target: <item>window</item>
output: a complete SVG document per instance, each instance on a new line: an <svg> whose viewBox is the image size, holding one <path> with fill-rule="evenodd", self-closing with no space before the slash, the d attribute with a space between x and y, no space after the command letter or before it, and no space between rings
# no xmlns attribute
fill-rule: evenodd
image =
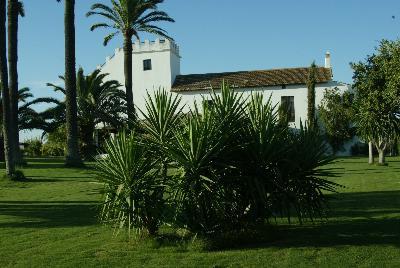
<svg viewBox="0 0 400 268"><path fill-rule="evenodd" d="M286 85L282 85L282 89L286 89Z"/></svg>
<svg viewBox="0 0 400 268"><path fill-rule="evenodd" d="M294 100L294 96L282 96L281 99L281 115L286 116L289 123L290 122L295 122L295 113Z"/></svg>
<svg viewBox="0 0 400 268"><path fill-rule="evenodd" d="M143 70L145 71L152 70L152 66L151 59L147 59L143 61Z"/></svg>

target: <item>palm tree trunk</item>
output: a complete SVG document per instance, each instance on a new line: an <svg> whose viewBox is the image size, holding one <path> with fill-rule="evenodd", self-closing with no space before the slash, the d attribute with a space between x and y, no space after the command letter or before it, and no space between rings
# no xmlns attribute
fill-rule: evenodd
<svg viewBox="0 0 400 268"><path fill-rule="evenodd" d="M371 141L368 143L369 147L369 162L367 163L371 164L374 164L373 147L373 144Z"/></svg>
<svg viewBox="0 0 400 268"><path fill-rule="evenodd" d="M88 124L81 124L80 129L81 146L81 150L83 157L87 160L92 160L96 153L96 147L94 139L95 125L90 123Z"/></svg>
<svg viewBox="0 0 400 268"><path fill-rule="evenodd" d="M75 50L75 11L74 13L75 5L75 0L65 0L65 39L65 79L66 101L66 115L67 137L67 145L66 166L82 166L82 161L79 154L78 139L77 112L76 87Z"/></svg>
<svg viewBox="0 0 400 268"><path fill-rule="evenodd" d="M125 82L125 86L127 101L127 110L129 122L131 124L134 119L135 121L135 112L133 100L132 81L132 51L133 53L132 45L131 36L129 33L125 33L124 38L124 70Z"/></svg>
<svg viewBox="0 0 400 268"><path fill-rule="evenodd" d="M8 77L6 47L6 0L0 0L0 77L2 88L1 86L3 97L2 95L3 117L3 126L4 148L6 167L6 175L10 177L15 174L15 165L12 153L11 145L10 132L10 123L11 117L10 104L8 84Z"/></svg>
<svg viewBox="0 0 400 268"><path fill-rule="evenodd" d="M18 61L18 22L19 10L18 0L8 0L8 52L9 74L9 85L10 107L11 116L10 125L10 130L11 140L14 159L16 164L23 164L22 155L19 146L19 140L18 117L18 71L17 67Z"/></svg>

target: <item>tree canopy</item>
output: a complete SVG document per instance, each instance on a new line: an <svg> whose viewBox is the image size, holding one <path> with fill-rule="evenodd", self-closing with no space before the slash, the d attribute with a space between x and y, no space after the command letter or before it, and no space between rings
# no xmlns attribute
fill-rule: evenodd
<svg viewBox="0 0 400 268"><path fill-rule="evenodd" d="M357 133L363 140L374 143L380 155L380 164L384 164L384 154L387 147L397 134L399 129L400 93L400 41L396 41L382 40L376 50L375 54L368 56L364 62L352 63L351 65L354 71L354 87L356 90L356 108L355 121L357 128Z"/></svg>

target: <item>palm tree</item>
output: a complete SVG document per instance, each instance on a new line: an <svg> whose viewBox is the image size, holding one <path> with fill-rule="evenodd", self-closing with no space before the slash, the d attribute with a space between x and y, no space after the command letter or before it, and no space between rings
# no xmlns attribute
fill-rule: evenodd
<svg viewBox="0 0 400 268"><path fill-rule="evenodd" d="M133 120L135 117L135 112L133 100L132 83L132 37L136 37L139 41L139 32L145 32L158 35L170 39L165 30L157 26L150 24L152 23L161 21L174 22L174 20L168 16L168 14L162 11L157 11L157 6L165 1L163 0L112 0L112 7L99 3L92 5L91 10L86 16L99 15L109 20L109 23L97 23L91 26L91 31L92 31L98 28L106 28L113 29L113 32L104 38L104 45L105 47L112 38L119 34L123 35L124 42L123 46L124 50L124 65L125 85L127 104L128 116L129 120Z"/></svg>
<svg viewBox="0 0 400 268"><path fill-rule="evenodd" d="M49 97L38 98L31 100L34 96L33 95L28 87L23 87L18 92L18 100L19 104L18 109L18 130L26 130L39 129L44 131L48 129L48 124L43 116L32 108L33 105L43 103L48 103L46 104L55 103L59 103L56 99Z"/></svg>
<svg viewBox="0 0 400 268"><path fill-rule="evenodd" d="M76 166L80 166L83 164L79 153L78 138L77 106L76 97L76 89L75 64L76 66L75 57L75 0L65 0L64 30L65 38L65 78L66 100L66 115L67 137L67 152L65 164L72 167Z"/></svg>
<svg viewBox="0 0 400 268"><path fill-rule="evenodd" d="M10 126L11 136L12 149L14 150L13 154L15 158L15 163L23 163L22 155L20 151L19 144L18 114L18 65L17 67L18 59L18 21L19 15L24 16L24 12L23 3L16 0L8 0L8 46L9 80L10 109L12 118Z"/></svg>
<svg viewBox="0 0 400 268"><path fill-rule="evenodd" d="M126 110L125 99L125 95L123 91L119 89L120 85L118 81L114 80L110 80L106 81L108 74L101 74L100 70L96 70L92 73L86 76L82 68L80 68L77 73L76 77L78 122L82 146L82 150L85 156L89 156L95 152L94 142L93 138L96 125L101 124L109 126L113 128L119 128L123 126L123 114ZM60 101L57 106L49 109L43 113L54 115L55 129L59 126L64 123L61 119L65 117L63 108L66 104ZM66 90L59 86L48 83L47 85L52 87L56 91L66 94ZM61 80L66 79L60 75ZM47 115L43 117L50 119Z"/></svg>
<svg viewBox="0 0 400 268"><path fill-rule="evenodd" d="M12 145L11 140L10 123L11 119L10 103L8 87L8 73L7 66L6 43L6 25L5 27L6 19L6 0L0 0L0 76L2 95L3 103L2 101L3 111L3 124L4 146L5 157L6 167L6 175L9 177L13 177L15 174L15 163L13 157Z"/></svg>
<svg viewBox="0 0 400 268"><path fill-rule="evenodd" d="M17 125L19 130L26 130L39 129L45 131L49 128L45 118L42 117L40 113L36 112L32 107L34 105L40 103L57 103L57 100L52 98L37 98L32 100L28 100L33 98L33 94L30 92L30 88L26 87L18 90L18 100L19 104L18 109L18 113ZM3 110L0 106L0 125L3 126ZM0 147L0 161L3 160L4 162L4 150ZM0 135L0 144L4 144L4 137L2 132ZM2 103L2 99L0 97L0 103Z"/></svg>

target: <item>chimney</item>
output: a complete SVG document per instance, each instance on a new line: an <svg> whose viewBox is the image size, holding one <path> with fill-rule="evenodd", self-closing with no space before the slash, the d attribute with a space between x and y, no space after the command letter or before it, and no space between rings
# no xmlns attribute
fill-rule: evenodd
<svg viewBox="0 0 400 268"><path fill-rule="evenodd" d="M332 68L331 63L331 55L329 51L327 53L326 51L325 58L325 68L329 68L330 69Z"/></svg>

